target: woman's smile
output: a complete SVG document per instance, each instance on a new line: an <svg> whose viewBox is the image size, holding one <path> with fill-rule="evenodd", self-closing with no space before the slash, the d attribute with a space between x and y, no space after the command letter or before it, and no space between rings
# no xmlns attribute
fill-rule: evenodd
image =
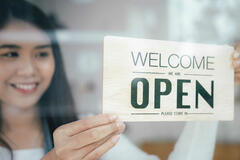
<svg viewBox="0 0 240 160"><path fill-rule="evenodd" d="M13 83L9 85L12 87L17 91L24 94L28 94L32 93L36 91L39 84L40 83L28 82L26 83Z"/></svg>

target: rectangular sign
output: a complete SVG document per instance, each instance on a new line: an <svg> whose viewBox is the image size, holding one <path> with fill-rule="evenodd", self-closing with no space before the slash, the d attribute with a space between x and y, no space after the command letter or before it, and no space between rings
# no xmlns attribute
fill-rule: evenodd
<svg viewBox="0 0 240 160"><path fill-rule="evenodd" d="M234 108L234 72L231 63L231 54L234 50L233 47L225 45L212 45L155 40L117 37L107 35L104 40L103 75L103 113L116 113L124 121L175 121L210 120L233 120Z"/></svg>

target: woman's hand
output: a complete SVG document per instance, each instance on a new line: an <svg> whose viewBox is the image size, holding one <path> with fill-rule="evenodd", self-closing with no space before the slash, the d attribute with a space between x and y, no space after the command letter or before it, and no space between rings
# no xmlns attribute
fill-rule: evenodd
<svg viewBox="0 0 240 160"><path fill-rule="evenodd" d="M233 62L232 62L234 70L234 78L235 84L240 84L240 43L234 45L235 50L233 54L232 53L232 58Z"/></svg>
<svg viewBox="0 0 240 160"><path fill-rule="evenodd" d="M125 125L121 122L117 121L117 116L113 115L106 114L102 114L77 121L61 126L55 130L53 135L54 139L54 149L47 154L42 160L48 159L67 160L98 160L102 155L108 151L118 142L120 134L124 131Z"/></svg>

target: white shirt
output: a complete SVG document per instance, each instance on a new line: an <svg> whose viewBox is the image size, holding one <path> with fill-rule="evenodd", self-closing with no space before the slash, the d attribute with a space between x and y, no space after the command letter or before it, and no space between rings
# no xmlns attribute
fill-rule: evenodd
<svg viewBox="0 0 240 160"><path fill-rule="evenodd" d="M35 148L37 149L25 149L17 150L13 150L13 159L16 160L39 160L43 157L44 153L44 149L40 148ZM6 149L2 147L0 147L0 159L3 160L9 160L11 159L10 152Z"/></svg>

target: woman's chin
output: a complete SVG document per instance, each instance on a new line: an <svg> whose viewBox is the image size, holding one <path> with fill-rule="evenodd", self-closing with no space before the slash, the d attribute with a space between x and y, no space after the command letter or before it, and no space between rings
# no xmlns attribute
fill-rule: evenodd
<svg viewBox="0 0 240 160"><path fill-rule="evenodd" d="M22 110L26 110L31 109L36 106L36 105L38 101L34 100L28 100L24 101L20 100L22 101L16 101L13 103L11 103L7 104L6 108L7 106L17 109Z"/></svg>

